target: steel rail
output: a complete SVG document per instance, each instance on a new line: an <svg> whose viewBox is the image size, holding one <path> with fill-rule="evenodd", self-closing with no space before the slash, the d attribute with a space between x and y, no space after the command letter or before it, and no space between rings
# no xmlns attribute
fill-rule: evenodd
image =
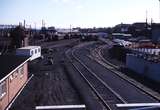
<svg viewBox="0 0 160 110"><path fill-rule="evenodd" d="M75 56L77 55L74 55L75 49L73 49L71 53L72 57L79 63L90 73L100 82L102 83L100 84L103 84L111 93L115 95L116 99L117 97L119 101L120 99L121 102L126 104L128 102L126 101L117 93L110 87L100 78L90 69L83 63L79 60L81 59L77 59L79 58ZM101 101L102 99L102 101L105 106L106 107L110 110L111 110L110 106L109 106L101 95L96 89L85 76L78 68L71 60L70 61L74 67L80 74L85 80L87 82L94 92L98 97Z"/></svg>
<svg viewBox="0 0 160 110"><path fill-rule="evenodd" d="M83 63L79 58L75 56L74 51L72 51L72 56L83 66L88 70L86 71L88 71L94 76L104 85L105 85L105 87L109 89L114 95L117 95L115 96L123 102L123 103L127 103L128 102L124 99L116 92L110 87L108 87L110 86L106 84L102 79L97 76L95 72L94 72Z"/></svg>
<svg viewBox="0 0 160 110"><path fill-rule="evenodd" d="M1 55L4 53L5 49L5 45L3 43L3 46L0 53L1 53Z"/></svg>
<svg viewBox="0 0 160 110"><path fill-rule="evenodd" d="M155 94L157 93L154 94L150 92L145 90L144 87L138 86L138 85L133 82L135 81L132 81L126 78L127 77L129 76L124 76L120 75L120 72L118 72L118 73L108 68L101 64L103 66L107 69L114 73L118 76L120 77L129 83L132 84L132 85L140 90L151 97L159 101L160 101L160 96L156 96ZM99 52L95 52L98 53L98 54L102 60L103 61L105 61L103 62L114 68L117 70L119 69L117 66L111 63L105 59L102 55L102 49L104 48L100 47L98 51Z"/></svg>
<svg viewBox="0 0 160 110"><path fill-rule="evenodd" d="M103 98L98 92L96 89L90 82L83 74L74 63L73 64L71 58L69 58L69 55L68 57L66 53L65 53L67 57L67 58L73 66L80 74L85 81L93 91L99 99L100 100L101 100L103 104L107 109L108 110L112 110L110 107Z"/></svg>

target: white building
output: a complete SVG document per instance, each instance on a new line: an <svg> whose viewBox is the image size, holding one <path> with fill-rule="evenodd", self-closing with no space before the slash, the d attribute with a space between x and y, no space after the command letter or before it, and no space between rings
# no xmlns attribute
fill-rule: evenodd
<svg viewBox="0 0 160 110"><path fill-rule="evenodd" d="M29 46L25 47L19 48L16 50L16 55L25 56L30 56L30 61L31 61L40 57L41 57L41 47L39 46Z"/></svg>

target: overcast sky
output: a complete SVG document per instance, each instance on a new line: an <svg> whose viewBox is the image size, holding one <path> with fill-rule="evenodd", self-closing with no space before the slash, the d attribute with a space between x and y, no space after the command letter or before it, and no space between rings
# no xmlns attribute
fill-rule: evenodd
<svg viewBox="0 0 160 110"><path fill-rule="evenodd" d="M44 19L46 24L46 26L65 27L65 28L70 26L75 27L79 26L80 27L104 27L113 26L122 22L124 23L128 23L139 22L145 21L146 14L146 10L148 13L148 17L149 21L150 21L152 17L154 22L159 22L160 20L159 4L159 0L0 0L0 24L18 24L19 22L23 22L24 18L26 20L27 24L32 24L33 27L36 22L38 28L41 24L42 19Z"/></svg>

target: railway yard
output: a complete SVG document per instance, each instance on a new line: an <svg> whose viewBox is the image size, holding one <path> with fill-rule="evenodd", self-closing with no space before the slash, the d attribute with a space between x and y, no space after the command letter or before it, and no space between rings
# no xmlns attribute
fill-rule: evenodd
<svg viewBox="0 0 160 110"><path fill-rule="evenodd" d="M108 44L106 44L100 41L81 42L79 39L72 39L70 40L64 40L46 43L39 43L42 48L42 53L43 57L38 59L34 61L29 63L29 76L31 76L31 79L21 93L11 105L9 110L35 110L36 106L75 105L85 105L85 108L73 109L76 110L112 110L127 110L132 108L126 107L118 107L117 103L118 104L153 103L158 103L160 100L160 94L152 89L144 85L138 81L126 75L119 70L119 67L124 65L114 61L108 61L104 54Z"/></svg>

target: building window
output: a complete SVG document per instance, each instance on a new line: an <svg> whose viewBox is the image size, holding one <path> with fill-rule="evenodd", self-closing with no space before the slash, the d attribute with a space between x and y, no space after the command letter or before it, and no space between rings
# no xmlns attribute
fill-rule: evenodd
<svg viewBox="0 0 160 110"><path fill-rule="evenodd" d="M14 72L13 76L14 76L15 79L18 75L18 72Z"/></svg>
<svg viewBox="0 0 160 110"><path fill-rule="evenodd" d="M38 50L39 54L41 51L41 49L39 47Z"/></svg>
<svg viewBox="0 0 160 110"><path fill-rule="evenodd" d="M37 54L37 49L35 49L35 54Z"/></svg>
<svg viewBox="0 0 160 110"><path fill-rule="evenodd" d="M13 75L10 75L9 80L10 78L10 82L12 82L13 78Z"/></svg>
<svg viewBox="0 0 160 110"><path fill-rule="evenodd" d="M24 72L23 66L19 68L18 71L18 72L21 78L23 76Z"/></svg>
<svg viewBox="0 0 160 110"><path fill-rule="evenodd" d="M4 82L0 83L0 99L1 99L5 96L6 92L6 81L2 81Z"/></svg>
<svg viewBox="0 0 160 110"><path fill-rule="evenodd" d="M31 55L35 54L34 53L33 49L31 52Z"/></svg>

